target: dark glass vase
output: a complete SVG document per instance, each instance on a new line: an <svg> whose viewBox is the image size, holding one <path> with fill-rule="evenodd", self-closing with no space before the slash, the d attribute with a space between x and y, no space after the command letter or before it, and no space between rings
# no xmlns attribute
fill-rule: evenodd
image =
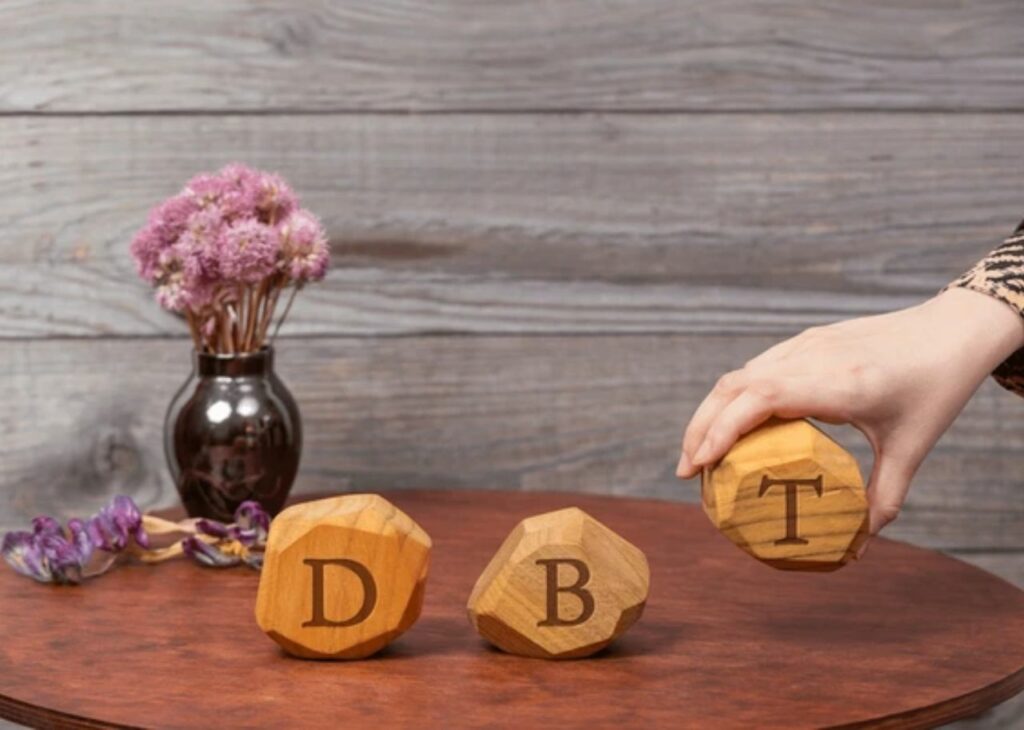
<svg viewBox="0 0 1024 730"><path fill-rule="evenodd" d="M257 353L235 355L194 353L194 371L170 403L165 423L165 450L171 473L184 506L190 516L231 521L237 505L246 500L255 499L272 515L280 511L291 489L300 461L302 435L300 415L293 397L273 370L273 349L264 348Z"/></svg>

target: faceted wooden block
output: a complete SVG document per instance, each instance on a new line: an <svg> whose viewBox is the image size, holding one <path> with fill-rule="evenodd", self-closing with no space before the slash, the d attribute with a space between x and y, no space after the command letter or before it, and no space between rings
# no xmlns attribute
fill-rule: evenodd
<svg viewBox="0 0 1024 730"><path fill-rule="evenodd" d="M719 530L738 546L757 559L779 569L814 571L837 570L849 561L868 538L868 506L862 478L857 463L850 454L808 421L774 419L740 439L720 462L702 472L702 499L704 510Z"/></svg>
<svg viewBox="0 0 1024 730"><path fill-rule="evenodd" d="M649 591L649 566L642 551L578 508L569 508L527 518L514 528L479 578L467 603L470 620L482 636L502 650L518 655L556 659L584 657L605 648L640 618Z"/></svg>
<svg viewBox="0 0 1024 730"><path fill-rule="evenodd" d="M379 495L358 494L342 496L294 505L281 512L271 524L257 598L256 617L260 628L292 655L309 658L353 659L365 657L377 652L409 628L420 617L432 539L412 519Z"/></svg>

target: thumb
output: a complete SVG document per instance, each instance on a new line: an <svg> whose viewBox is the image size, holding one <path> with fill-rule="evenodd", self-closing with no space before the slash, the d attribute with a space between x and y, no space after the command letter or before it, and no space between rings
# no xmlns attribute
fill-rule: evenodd
<svg viewBox="0 0 1024 730"><path fill-rule="evenodd" d="M876 456L867 492L869 506L871 535L877 535L879 531L897 518L905 500L916 467L912 461L899 455L879 451Z"/></svg>

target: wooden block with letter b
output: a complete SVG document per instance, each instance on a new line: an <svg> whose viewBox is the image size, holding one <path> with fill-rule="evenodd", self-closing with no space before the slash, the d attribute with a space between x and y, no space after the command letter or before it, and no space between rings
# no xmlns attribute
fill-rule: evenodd
<svg viewBox="0 0 1024 730"><path fill-rule="evenodd" d="M514 528L479 578L468 601L469 618L479 633L493 644L509 653L553 659L584 657L601 650L623 633L640 617L648 595L649 567L643 552L579 508L569 508L527 518Z"/></svg>
<svg viewBox="0 0 1024 730"><path fill-rule="evenodd" d="M702 501L705 512L720 531L744 551L773 567L790 570L825 571L838 569L849 561L868 538L868 506L862 478L855 458L807 420L772 420L741 438L721 461L702 472Z"/></svg>
<svg viewBox="0 0 1024 730"><path fill-rule="evenodd" d="M260 628L291 654L307 658L356 659L376 653L411 626L419 616L423 600L432 539L411 518L379 495L355 494L297 504L281 512L271 524L257 599L256 616Z"/></svg>

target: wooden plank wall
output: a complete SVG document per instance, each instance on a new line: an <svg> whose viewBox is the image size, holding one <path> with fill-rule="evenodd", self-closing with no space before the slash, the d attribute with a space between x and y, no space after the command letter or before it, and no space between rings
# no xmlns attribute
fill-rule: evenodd
<svg viewBox="0 0 1024 730"><path fill-rule="evenodd" d="M282 172L326 221L336 266L327 283L302 295L280 345L281 369L303 406L308 437L299 489L390 489L441 486L597 491L694 500L696 486L677 483L672 473L684 420L719 373L808 325L905 306L926 297L992 247L1024 214L1024 6L1014 0L912 2L821 0L619 0L257 1L142 3L131 0L26 0L0 3L0 362L5 407L0 410L0 526L20 525L37 512L85 513L122 491L151 507L174 502L159 443L164 407L189 366L180 322L160 312L134 274L125 247L149 208L194 173L235 159ZM887 534L956 553L1024 586L1024 403L987 383L924 465L903 516ZM870 457L856 433L839 434L869 467Z"/></svg>

